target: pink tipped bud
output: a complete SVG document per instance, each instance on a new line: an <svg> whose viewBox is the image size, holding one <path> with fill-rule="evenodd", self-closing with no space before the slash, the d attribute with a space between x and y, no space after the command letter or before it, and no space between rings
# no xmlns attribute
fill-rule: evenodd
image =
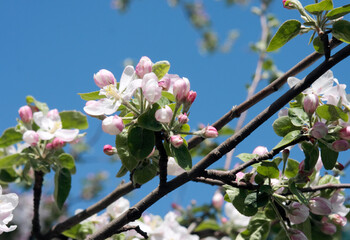
<svg viewBox="0 0 350 240"><path fill-rule="evenodd" d="M328 128L327 125L321 122L316 122L311 130L311 136L317 139L320 139L326 136L328 132Z"/></svg>
<svg viewBox="0 0 350 240"><path fill-rule="evenodd" d="M189 120L186 113L182 114L181 113L178 117L178 119L179 123L184 124L186 124Z"/></svg>
<svg viewBox="0 0 350 240"><path fill-rule="evenodd" d="M27 104L26 106L22 106L19 110L19 112L18 110L21 119L24 123L28 123L32 121L33 117L32 111L30 107Z"/></svg>
<svg viewBox="0 0 350 240"><path fill-rule="evenodd" d="M291 240L308 240L308 239L302 231L295 229L290 228L289 231Z"/></svg>
<svg viewBox="0 0 350 240"><path fill-rule="evenodd" d="M340 139L341 138L346 140L350 140L350 126L349 126L342 128L339 132Z"/></svg>
<svg viewBox="0 0 350 240"><path fill-rule="evenodd" d="M115 154L116 154L117 151L116 148L112 147L114 146L109 145L105 145L103 148L103 151L106 155L111 156Z"/></svg>
<svg viewBox="0 0 350 240"><path fill-rule="evenodd" d="M168 91L171 85L171 76L168 74L166 74L160 81L159 79L158 86L161 87L164 91Z"/></svg>
<svg viewBox="0 0 350 240"><path fill-rule="evenodd" d="M115 84L116 82L116 80L113 74L109 71L105 69L101 69L100 71L95 74L94 75L94 81L97 86L101 88L102 88L106 86L111 84Z"/></svg>
<svg viewBox="0 0 350 240"><path fill-rule="evenodd" d="M186 97L186 101L191 104L193 103L197 96L197 93L196 92L191 90L192 91L189 91Z"/></svg>
<svg viewBox="0 0 350 240"><path fill-rule="evenodd" d="M218 132L216 128L212 126L208 126L202 130L203 132L202 136L206 138L214 138L218 137Z"/></svg>
<svg viewBox="0 0 350 240"><path fill-rule="evenodd" d="M177 210L181 211L182 209L182 207L176 203L172 202L174 203L171 203L171 207L175 210Z"/></svg>
<svg viewBox="0 0 350 240"><path fill-rule="evenodd" d="M337 162L334 167L336 169L340 171L344 170L345 166L344 168L344 165L338 162Z"/></svg>
<svg viewBox="0 0 350 240"><path fill-rule="evenodd" d="M304 104L304 108L305 112L309 114L310 115L314 113L317 108L319 104L319 100L317 95L312 93L305 96L303 104Z"/></svg>
<svg viewBox="0 0 350 240"><path fill-rule="evenodd" d="M298 202L294 202L289 206L290 210L287 214L287 216L290 220L291 222L295 224L299 224L305 222L309 215L309 209L305 205Z"/></svg>
<svg viewBox="0 0 350 240"><path fill-rule="evenodd" d="M155 116L156 120L162 123L170 123L171 119L172 119L173 115L172 109L167 105L165 107L157 110L155 114Z"/></svg>
<svg viewBox="0 0 350 240"><path fill-rule="evenodd" d="M181 103L185 100L190 89L190 83L188 79L186 78L180 78L174 82L173 87L173 94L175 97L177 102Z"/></svg>
<svg viewBox="0 0 350 240"><path fill-rule="evenodd" d="M313 214L320 215L329 215L332 211L331 206L331 202L327 199L320 197L315 197L310 200L309 205L310 210Z"/></svg>
<svg viewBox="0 0 350 240"><path fill-rule="evenodd" d="M218 189L214 194L212 200L212 206L213 204L214 208L218 209L221 209L223 205L224 200L224 196L222 194Z"/></svg>
<svg viewBox="0 0 350 240"><path fill-rule="evenodd" d="M26 131L23 135L23 140L28 144L32 146L36 146L39 141L39 137L38 133L32 130L30 130Z"/></svg>
<svg viewBox="0 0 350 240"><path fill-rule="evenodd" d="M345 226L347 222L347 218L344 217L338 214L333 214L329 215L330 220L335 224L341 226Z"/></svg>
<svg viewBox="0 0 350 240"><path fill-rule="evenodd" d="M268 149L266 147L262 146L260 146L256 147L253 151L253 154L256 154L260 156L264 155L268 153Z"/></svg>
<svg viewBox="0 0 350 240"><path fill-rule="evenodd" d="M176 148L178 148L183 145L183 140L181 136L179 135L173 135L175 136L171 136L170 139L171 144Z"/></svg>
<svg viewBox="0 0 350 240"><path fill-rule="evenodd" d="M47 143L49 144L46 144L45 148L48 150L54 149L53 148L53 144L51 143Z"/></svg>
<svg viewBox="0 0 350 240"><path fill-rule="evenodd" d="M52 146L54 149L58 149L62 148L65 144L65 143L62 139L55 137L57 138L54 138L52 142Z"/></svg>
<svg viewBox="0 0 350 240"><path fill-rule="evenodd" d="M152 72L152 68L153 64L151 60L148 57L144 56L142 56L138 64L137 65L135 70L137 75L142 79L145 74Z"/></svg>
<svg viewBox="0 0 350 240"><path fill-rule="evenodd" d="M348 141L344 140L336 140L336 141L332 143L332 147L334 150L334 151L338 152L345 151L349 149L349 145Z"/></svg>
<svg viewBox="0 0 350 240"><path fill-rule="evenodd" d="M335 234L337 230L336 226L335 225L331 223L326 222L322 224L321 230L324 234L331 235Z"/></svg>
<svg viewBox="0 0 350 240"><path fill-rule="evenodd" d="M120 117L116 115L115 116L111 116L106 118L102 121L102 128L104 132L109 134L112 135L116 135L120 133L124 129L124 125L121 117Z"/></svg>

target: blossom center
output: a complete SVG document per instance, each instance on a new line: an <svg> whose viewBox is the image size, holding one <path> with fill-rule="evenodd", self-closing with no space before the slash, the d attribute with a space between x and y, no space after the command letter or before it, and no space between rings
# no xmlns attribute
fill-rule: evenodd
<svg viewBox="0 0 350 240"><path fill-rule="evenodd" d="M110 98L114 98L115 100L119 100L121 97L116 88L115 85L111 84L105 87L106 97Z"/></svg>

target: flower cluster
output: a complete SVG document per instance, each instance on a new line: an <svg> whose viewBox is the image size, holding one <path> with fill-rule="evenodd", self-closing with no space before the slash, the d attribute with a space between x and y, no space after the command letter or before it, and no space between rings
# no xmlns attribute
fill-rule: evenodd
<svg viewBox="0 0 350 240"><path fill-rule="evenodd" d="M13 215L12 212L16 207L18 204L18 197L16 194L12 193L6 194L2 194L2 188L0 185L0 235L4 232L9 232L14 231L17 227L16 225L12 225L9 227L6 225L13 219Z"/></svg>

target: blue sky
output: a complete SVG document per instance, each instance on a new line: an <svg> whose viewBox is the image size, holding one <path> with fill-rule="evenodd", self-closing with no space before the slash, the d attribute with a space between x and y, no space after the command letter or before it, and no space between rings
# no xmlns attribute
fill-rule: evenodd
<svg viewBox="0 0 350 240"><path fill-rule="evenodd" d="M91 0L77 1L33 1L18 0L14 1L0 1L0 27L2 34L0 43L0 72L2 87L0 106L3 112L0 123L0 131L15 125L19 107L25 104L25 95L32 95L39 100L48 103L50 108L56 108L61 111L75 109L81 111L85 103L76 93L94 91L98 90L93 81L93 74L103 68L110 70L119 79L123 69L123 62L127 57L136 61L143 56L149 56L154 62L167 59L171 64L170 73L175 73L188 78L191 82L191 89L197 91L198 96L191 110L190 125L195 128L199 123L210 124L228 111L232 106L241 103L246 97L245 85L250 82L256 64L257 56L249 50L249 44L259 39L260 30L258 17L250 13L250 6L240 6L226 7L223 1L205 1L208 12L213 22L213 27L223 40L230 29L239 29L240 36L230 53L226 54L219 53L204 56L198 52L199 33L191 26L183 10L178 7L170 8L165 0L151 0L133 1L129 10L123 15L112 8L109 0L101 1ZM101 170L109 170L110 179L105 183L106 192L114 188L121 180L114 177L119 168L119 164L109 165L108 159L102 152L103 144L113 144L115 138L103 134L89 153L85 154L84 163L78 167L78 173L74 176L73 192L79 191L79 185L83 176L90 172ZM194 197L200 202L209 202L215 188L197 184L189 184L165 197L157 207L151 207L148 212L163 215L170 209L170 203L175 201L186 206ZM309 35L295 38L277 54L272 54L280 70L285 71L314 50L307 45ZM281 139L272 132L273 117L236 149L236 153L251 152L255 146L264 145L270 149ZM282 8L280 1L276 1L271 9L282 22L292 18L299 19L299 13ZM260 111L287 89L285 86L282 90L258 104L248 113L248 120ZM335 77L346 84L349 80L346 67L350 64L348 59L334 68ZM156 186L157 180L144 186L129 198L134 204ZM90 138L101 124L98 120L89 117L90 128L87 132ZM71 208L85 208L88 203L76 203ZM303 78L313 68L310 68L297 77ZM223 166L225 160L220 160L215 166ZM343 153L341 158L348 159L347 153ZM345 4L346 0L342 0L337 3ZM267 83L261 83L259 87L263 87ZM230 126L236 126L234 120ZM236 157L234 162L240 161Z"/></svg>

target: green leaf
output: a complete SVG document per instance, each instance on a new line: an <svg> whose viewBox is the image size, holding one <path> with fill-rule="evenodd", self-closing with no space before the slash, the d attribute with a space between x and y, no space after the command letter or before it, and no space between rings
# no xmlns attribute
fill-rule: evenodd
<svg viewBox="0 0 350 240"><path fill-rule="evenodd" d="M244 162L250 161L251 159L259 157L259 155L257 154L242 153L236 156L237 157ZM261 163L258 163L251 165L256 168L261 165L259 164Z"/></svg>
<svg viewBox="0 0 350 240"><path fill-rule="evenodd" d="M62 209L63 205L69 194L71 187L71 176L70 172L67 168L63 168L56 171L55 176L55 184L54 197L57 205L59 209Z"/></svg>
<svg viewBox="0 0 350 240"><path fill-rule="evenodd" d="M288 115L293 125L299 127L303 126L303 125L308 123L308 116L306 112L303 109L299 108L290 108L288 111Z"/></svg>
<svg viewBox="0 0 350 240"><path fill-rule="evenodd" d="M312 229L310 219L311 218L307 218L303 223L295 225L296 228L304 233L307 238L308 239L312 239L311 232Z"/></svg>
<svg viewBox="0 0 350 240"><path fill-rule="evenodd" d="M132 176L133 176L133 182L135 182L142 185L143 184L149 181L155 177L157 173L157 168L155 165L151 164L147 164L146 166L140 166L136 168Z"/></svg>
<svg viewBox="0 0 350 240"><path fill-rule="evenodd" d="M139 116L137 122L139 126L145 129L151 130L154 131L159 131L163 128L162 127L161 123L156 120L155 116L155 112L159 109L159 105L156 103L154 104L153 104L151 109L144 113Z"/></svg>
<svg viewBox="0 0 350 240"><path fill-rule="evenodd" d="M305 204L307 206L309 203L307 199L300 190L298 190L293 179L290 179L289 182L289 190L295 195L299 202Z"/></svg>
<svg viewBox="0 0 350 240"><path fill-rule="evenodd" d="M78 111L63 111L59 113L62 123L62 128L67 129L75 128L76 129L87 129L88 127L87 116L82 113Z"/></svg>
<svg viewBox="0 0 350 240"><path fill-rule="evenodd" d="M236 209L242 214L246 216L252 216L256 214L258 210L259 209L251 205L247 205L245 204L245 200L250 192L248 190L244 189L240 189L227 185L222 186L226 189L226 194L225 198L230 200Z"/></svg>
<svg viewBox="0 0 350 240"><path fill-rule="evenodd" d="M301 146L303 150L305 157L305 168L304 166L305 171L311 171L315 166L318 160L319 156L319 151L317 147L317 146L307 142L302 142Z"/></svg>
<svg viewBox="0 0 350 240"><path fill-rule="evenodd" d="M0 181L2 182L11 183L9 182L14 182L18 177L18 176L15 170L11 168L7 168L9 169L1 169L0 172Z"/></svg>
<svg viewBox="0 0 350 240"><path fill-rule="evenodd" d="M326 170L332 170L336 164L339 153L332 150L328 147L319 141L319 146L321 150L321 159L324 166Z"/></svg>
<svg viewBox="0 0 350 240"><path fill-rule="evenodd" d="M225 126L218 131L220 137L221 136L230 136L234 134L235 132L235 130L230 127L226 125L227 126Z"/></svg>
<svg viewBox="0 0 350 240"><path fill-rule="evenodd" d="M259 215L259 216L252 217L247 228L247 229L242 232L237 236L236 240L263 240L267 239L268 236L270 231L270 220L266 219L266 218Z"/></svg>
<svg viewBox="0 0 350 240"><path fill-rule="evenodd" d="M152 72L154 72L160 81L161 78L162 79L169 70L170 68L170 63L167 61L158 61L160 62L156 62L152 67Z"/></svg>
<svg viewBox="0 0 350 240"><path fill-rule="evenodd" d="M41 102L36 100L34 97L29 95L29 96L26 97L26 101L28 105L31 105L32 103L41 111L45 114L49 111L49 109L46 103Z"/></svg>
<svg viewBox="0 0 350 240"><path fill-rule="evenodd" d="M59 155L58 160L62 167L65 168L70 169L68 170L74 169L75 165L75 161L72 155L71 155L67 153L63 153Z"/></svg>
<svg viewBox="0 0 350 240"><path fill-rule="evenodd" d="M152 151L154 147L155 143L155 139L154 132L150 130L146 129L137 126L130 129L129 128L128 137L128 147L130 151L130 152L136 159L141 160L147 157Z"/></svg>
<svg viewBox="0 0 350 240"><path fill-rule="evenodd" d="M299 130L302 128L294 126L291 120L288 116L284 116L277 118L274 122L272 126L273 126L273 129L278 136L282 136L283 137L290 132L295 130Z"/></svg>
<svg viewBox="0 0 350 240"><path fill-rule="evenodd" d="M288 159L285 171L285 175L287 178L291 178L296 176L298 174L299 168L299 162L293 159Z"/></svg>
<svg viewBox="0 0 350 240"><path fill-rule="evenodd" d="M299 34L301 28L301 24L299 21L295 20L288 20L283 23L274 36L270 42L268 48L267 46L267 51L269 52L274 51L278 49L284 45L293 38Z"/></svg>
<svg viewBox="0 0 350 240"><path fill-rule="evenodd" d="M190 170L192 167L192 160L191 155L186 145L184 144L177 148L172 145L170 145L170 148L171 152L179 166L186 170Z"/></svg>
<svg viewBox="0 0 350 240"><path fill-rule="evenodd" d="M279 170L274 162L262 162L260 166L258 167L257 168L257 172L262 175L269 178L278 178L279 176Z"/></svg>
<svg viewBox="0 0 350 240"><path fill-rule="evenodd" d="M350 44L350 22L349 22L345 20L340 20L338 21L337 21L333 24L332 35L339 40L340 40L349 44Z"/></svg>
<svg viewBox="0 0 350 240"><path fill-rule="evenodd" d="M28 155L26 154L21 153L17 153L15 154L9 155L0 159L0 169L11 168L13 168L13 166L17 166L22 164L28 160Z"/></svg>
<svg viewBox="0 0 350 240"><path fill-rule="evenodd" d="M324 45L322 41L321 42L320 37L317 36L313 41L313 46L316 52L321 53L319 54L324 54Z"/></svg>
<svg viewBox="0 0 350 240"><path fill-rule="evenodd" d="M305 6L305 11L306 9L309 13L316 14L323 11L328 11L333 9L333 4L332 0L324 0L318 3L312 4Z"/></svg>
<svg viewBox="0 0 350 240"><path fill-rule="evenodd" d="M194 230L194 232L197 232L205 230L211 230L216 231L220 229L220 227L215 220L211 219L207 219L209 220L206 220L200 223Z"/></svg>
<svg viewBox="0 0 350 240"><path fill-rule="evenodd" d="M22 135L21 133L16 131L14 127L12 127L7 129L2 133L2 134L0 138L0 148L5 148L10 146L21 141L22 141Z"/></svg>
<svg viewBox="0 0 350 240"><path fill-rule="evenodd" d="M120 169L116 175L116 177L118 177L119 178L124 176L128 171L128 170L123 164Z"/></svg>
<svg viewBox="0 0 350 240"><path fill-rule="evenodd" d="M329 175L325 175L318 181L318 185L334 184L340 184L340 180L333 176L328 174ZM327 199L331 197L334 193L336 189L324 189L326 190L321 190L321 197L327 198Z"/></svg>
<svg viewBox="0 0 350 240"><path fill-rule="evenodd" d="M331 11L327 13L326 17L331 20L339 18L346 15L346 14L350 13L350 4L346 5L345 5L341 7L336 8Z"/></svg>
<svg viewBox="0 0 350 240"><path fill-rule="evenodd" d="M284 138L272 149L277 149L281 147L286 146L295 140L299 139L302 135L300 132L300 130L295 130L288 133L288 134L284 136Z"/></svg>
<svg viewBox="0 0 350 240"><path fill-rule="evenodd" d="M106 98L106 96L104 95L99 95L99 92L101 91L94 91L96 92L82 93L78 93L79 96L80 94L81 99L88 101L91 100L96 100Z"/></svg>
<svg viewBox="0 0 350 240"><path fill-rule="evenodd" d="M136 167L138 163L138 159L131 154L129 149L128 146L128 134L127 129L124 129L121 133L116 136L116 143L117 153L122 162L123 165L130 171L131 171Z"/></svg>
<svg viewBox="0 0 350 240"><path fill-rule="evenodd" d="M175 97L172 93L164 91L162 91L162 96L169 100L169 101L168 101L166 105L170 103L168 102L170 101L171 102L175 102Z"/></svg>
<svg viewBox="0 0 350 240"><path fill-rule="evenodd" d="M319 106L316 110L317 115L322 118L329 121L335 121L339 119L340 117L343 121L347 122L348 120L348 115L340 108L334 105L326 104L325 105Z"/></svg>

